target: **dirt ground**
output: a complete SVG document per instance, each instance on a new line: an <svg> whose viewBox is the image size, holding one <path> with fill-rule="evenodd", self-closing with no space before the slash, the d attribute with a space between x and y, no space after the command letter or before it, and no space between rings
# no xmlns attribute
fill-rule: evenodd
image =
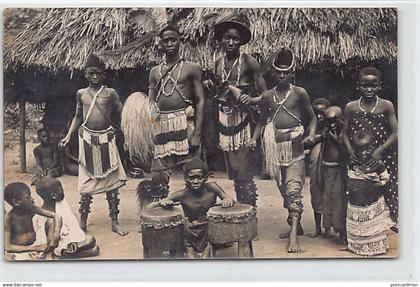
<svg viewBox="0 0 420 287"><path fill-rule="evenodd" d="M288 226L286 222L287 212L282 206L282 199L273 180L256 180L259 196L257 204L258 228L259 240L253 242L255 258L363 258L352 253L338 250L342 246L331 239L327 239L321 236L313 239L305 235L298 237L304 252L294 254L290 254L286 251L288 239L278 239L279 232L287 232ZM98 260L115 260L119 259L128 260L143 259L141 233L139 233L138 206L136 195L136 188L141 179L129 179L126 186L120 189L120 224L130 232L127 236L122 237L110 231L107 202L104 195L98 195L94 198L88 224L88 231L95 236L101 251L99 256L91 259ZM7 147L4 151L4 185L17 180L29 184L35 169L34 159L32 153L35 143L27 143L27 158L28 174L19 174L19 164L18 145L9 143L6 136L3 141ZM78 207L79 195L77 191L77 177L65 175L59 179L63 185L67 200L74 213L78 218ZM304 212L302 216L302 224L306 233L313 231L314 226L312 209L310 203L309 184L309 178L307 178L304 189ZM227 192L231 196L235 198L232 182L226 179L224 173L217 173L209 180L216 180ZM391 231L389 233L390 248L387 254L380 257L392 258L398 256L398 246L399 236ZM174 175L170 185L172 191L181 188L184 184L180 175ZM236 248L233 246L222 251L217 255L225 258L236 258ZM41 202L35 192L34 188L30 188L37 203ZM5 209L9 210L9 206L5 202Z"/></svg>

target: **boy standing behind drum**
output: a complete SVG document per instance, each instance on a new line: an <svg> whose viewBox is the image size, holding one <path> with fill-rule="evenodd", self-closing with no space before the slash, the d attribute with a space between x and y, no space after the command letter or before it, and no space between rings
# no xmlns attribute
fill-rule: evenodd
<svg viewBox="0 0 420 287"><path fill-rule="evenodd" d="M185 238L187 245L187 256L197 252L202 256L208 244L207 239L207 222L206 215L208 210L216 204L217 197L222 198L222 207L229 207L233 206L234 200L228 196L218 184L214 182L207 182L208 173L207 166L199 158L194 158L184 166L184 179L187 186L183 189L169 194L169 197L151 205L151 206L171 207L176 202L180 202L187 220L185 234Z"/></svg>

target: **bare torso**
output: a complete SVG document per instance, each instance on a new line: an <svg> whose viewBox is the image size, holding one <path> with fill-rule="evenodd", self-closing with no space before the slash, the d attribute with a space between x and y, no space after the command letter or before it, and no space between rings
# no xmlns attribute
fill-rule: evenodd
<svg viewBox="0 0 420 287"><path fill-rule="evenodd" d="M269 116L273 121L274 127L281 129L286 129L298 126L300 123L293 117L275 102L278 102L286 96L287 90L281 93L277 91L277 98L274 90L268 90L263 95L263 103L268 110ZM300 98L299 94L302 93L302 88L294 86L290 94L287 99L284 103L285 108L293 114L300 119L302 118L302 111L300 107Z"/></svg>
<svg viewBox="0 0 420 287"><path fill-rule="evenodd" d="M201 192L194 194L186 189L183 190L179 200L182 206L186 217L188 217L189 221L194 221L202 222L206 221L206 215L208 210L215 205L217 197L217 193L213 190L210 183L206 183L205 186Z"/></svg>
<svg viewBox="0 0 420 287"><path fill-rule="evenodd" d="M325 142L324 150L323 155L323 161L330 162L331 162L345 163L343 145L331 139L327 139Z"/></svg>
<svg viewBox="0 0 420 287"><path fill-rule="evenodd" d="M250 62L252 56L245 54L242 54L241 63L235 59L230 61L225 59L225 74L228 75L230 70L230 74L227 80L228 80L229 84L236 86L244 86L252 84L255 84L255 70ZM216 79L217 82L216 85L220 85L225 80L222 76L223 72L223 65L224 57L220 57L215 63ZM237 84L238 77L239 73L239 81Z"/></svg>
<svg viewBox="0 0 420 287"><path fill-rule="evenodd" d="M34 215L32 212L23 214L18 214L12 211L7 215L9 218L11 239L11 243L18 245L28 246L34 243L36 239L36 234L34 229L32 220Z"/></svg>
<svg viewBox="0 0 420 287"><path fill-rule="evenodd" d="M100 106L101 110L95 105L92 110L86 123L86 127L93 130L104 130L108 128L111 124L110 119L111 121L112 112L115 107L115 98L111 93L111 89L105 87L97 97L96 104ZM79 90L79 94L80 98L83 108L83 121L85 121L88 111L93 99L95 93L91 92L90 92L88 88Z"/></svg>
<svg viewBox="0 0 420 287"><path fill-rule="evenodd" d="M37 158L39 163L41 164L41 168L44 169L53 167L54 162L54 158L56 151L54 147L50 145L46 146L39 145L33 151L35 158Z"/></svg>
<svg viewBox="0 0 420 287"><path fill-rule="evenodd" d="M165 111L179 110L180 109L185 108L190 104L185 101L185 99L192 101L194 96L193 79L193 73L195 73L196 67L192 62L184 61L182 65L182 70L180 63L169 73L175 82L177 82L176 86L180 89L174 88L174 84L170 79L164 87L161 82L163 92L159 95L157 94L158 99L157 103L160 110ZM161 66L155 66L151 72L155 82L159 82L163 76L160 73ZM164 74L166 70L163 67L162 74ZM155 91L158 93L159 89ZM179 79L177 78L179 73ZM167 77L165 75L165 80Z"/></svg>

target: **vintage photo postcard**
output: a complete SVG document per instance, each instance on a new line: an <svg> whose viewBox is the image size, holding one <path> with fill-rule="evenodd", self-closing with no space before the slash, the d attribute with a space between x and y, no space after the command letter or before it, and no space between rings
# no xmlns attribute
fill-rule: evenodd
<svg viewBox="0 0 420 287"><path fill-rule="evenodd" d="M4 10L4 88L3 92L4 146L4 259L10 261L75 260L211 259L394 258L399 254L398 214L397 99L397 8L184 8L162 7L157 8L9 8Z"/></svg>

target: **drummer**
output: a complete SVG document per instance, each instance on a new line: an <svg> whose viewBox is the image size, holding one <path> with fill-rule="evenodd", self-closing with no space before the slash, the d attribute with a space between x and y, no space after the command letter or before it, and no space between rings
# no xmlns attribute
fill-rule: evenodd
<svg viewBox="0 0 420 287"><path fill-rule="evenodd" d="M206 215L208 210L216 204L217 197L222 198L221 207L230 207L234 205L234 200L226 194L220 186L214 182L207 182L208 176L208 171L207 167L203 161L197 158L194 158L184 166L184 179L186 184L185 188L169 194L168 197L156 203L152 203L151 206L171 207L176 202L180 202L187 220L185 231L185 238L187 249L187 257L204 257L208 256L209 251L207 239L207 222Z"/></svg>

